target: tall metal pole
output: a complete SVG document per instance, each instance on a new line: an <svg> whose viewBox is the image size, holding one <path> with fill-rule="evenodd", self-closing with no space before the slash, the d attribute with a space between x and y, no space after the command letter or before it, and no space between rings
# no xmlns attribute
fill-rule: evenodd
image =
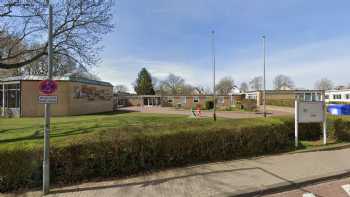
<svg viewBox="0 0 350 197"><path fill-rule="evenodd" d="M49 153L50 143L49 139L50 129L50 115L51 117L50 108L50 104L45 104L45 116L44 137L44 149L43 170L43 191L44 195L49 193L50 179L50 170ZM52 20L52 8L53 10L51 3L47 1L49 8L48 30L48 79L52 81L52 58L53 54L52 47L52 25L53 27Z"/></svg>
<svg viewBox="0 0 350 197"><path fill-rule="evenodd" d="M262 36L263 40L263 68L264 66L263 71L263 109L264 117L266 117L267 116L266 111L266 36L264 35Z"/></svg>
<svg viewBox="0 0 350 197"><path fill-rule="evenodd" d="M3 83L2 86L2 115L4 118L5 114L5 83Z"/></svg>
<svg viewBox="0 0 350 197"><path fill-rule="evenodd" d="M212 58L213 63L212 61L213 67L213 118L215 122L216 120L216 81L215 79L216 75L215 71L216 73L216 68L214 67L216 67L215 63L216 65L215 52L215 32L216 31L212 30L212 56L213 60Z"/></svg>

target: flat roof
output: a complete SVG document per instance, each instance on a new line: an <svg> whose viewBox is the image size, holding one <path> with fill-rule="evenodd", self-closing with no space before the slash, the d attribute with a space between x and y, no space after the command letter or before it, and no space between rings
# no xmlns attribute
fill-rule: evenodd
<svg viewBox="0 0 350 197"><path fill-rule="evenodd" d="M344 89L340 90L328 90L324 91L327 93L331 93L336 92L334 93L345 92L350 92L350 89Z"/></svg>
<svg viewBox="0 0 350 197"><path fill-rule="evenodd" d="M67 81L84 83L96 85L107 86L113 86L111 83L107 82L94 80L76 77L70 76L64 76L60 77L53 77L53 80L60 81ZM27 76L21 76L9 77L1 79L0 78L0 82L20 81L37 81L46 80L47 78L47 76L38 76L31 75Z"/></svg>
<svg viewBox="0 0 350 197"><path fill-rule="evenodd" d="M286 93L296 93L311 92L321 92L325 90L311 90L307 89L303 90L301 89L297 89L295 90L266 90L266 92L273 93L285 92ZM249 91L245 93L248 93L262 92L265 90L258 90L254 91Z"/></svg>

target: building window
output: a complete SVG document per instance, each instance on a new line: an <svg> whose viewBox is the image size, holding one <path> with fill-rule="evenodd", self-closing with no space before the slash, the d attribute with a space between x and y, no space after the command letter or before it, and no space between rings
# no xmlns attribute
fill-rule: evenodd
<svg viewBox="0 0 350 197"><path fill-rule="evenodd" d="M347 101L348 100L350 99L350 94L346 94L345 96Z"/></svg>
<svg viewBox="0 0 350 197"><path fill-rule="evenodd" d="M218 103L223 104L224 104L224 98L225 97L221 96L219 97L218 98Z"/></svg>
<svg viewBox="0 0 350 197"><path fill-rule="evenodd" d="M3 106L3 105L7 108L19 108L20 106L20 98L21 100L20 92L20 84L18 83L14 84L3 84L1 87L0 93L1 97L1 106ZM2 104L2 100L4 97L5 102L3 103ZM3 93L3 85L5 90Z"/></svg>
<svg viewBox="0 0 350 197"><path fill-rule="evenodd" d="M325 99L329 99L329 95L327 93L325 96Z"/></svg>
<svg viewBox="0 0 350 197"><path fill-rule="evenodd" d="M332 96L334 97L332 98L337 100L338 99L342 99L342 95L340 94L335 94Z"/></svg>
<svg viewBox="0 0 350 197"><path fill-rule="evenodd" d="M193 97L193 101L194 103L198 103L199 102L199 98L200 97L197 96Z"/></svg>
<svg viewBox="0 0 350 197"><path fill-rule="evenodd" d="M312 98L311 93L305 93L304 100L305 101L312 101Z"/></svg>
<svg viewBox="0 0 350 197"><path fill-rule="evenodd" d="M180 99L180 103L185 104L186 104L186 96L181 96Z"/></svg>

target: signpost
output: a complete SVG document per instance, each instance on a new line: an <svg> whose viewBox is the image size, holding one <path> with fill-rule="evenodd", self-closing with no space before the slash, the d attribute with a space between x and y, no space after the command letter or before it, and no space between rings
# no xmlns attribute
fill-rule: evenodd
<svg viewBox="0 0 350 197"><path fill-rule="evenodd" d="M56 96L39 96L38 100L40 104L57 104L58 97Z"/></svg>
<svg viewBox="0 0 350 197"><path fill-rule="evenodd" d="M326 132L326 119L325 102L323 101L318 101L306 102L304 101L302 102L297 99L295 101L295 147L298 147L298 124L301 123L323 123L323 143L326 144L327 133Z"/></svg>
<svg viewBox="0 0 350 197"><path fill-rule="evenodd" d="M45 82L41 82L42 88L39 89L45 94L45 92L51 94L55 92L57 88L57 84L53 85L56 83L52 81L52 74L53 46L52 48L53 42L53 7L50 1L51 0L45 0L48 5L48 12L49 10L48 19L48 74L48 80ZM50 115L51 117L50 104L46 102L45 107L45 116L44 139L44 144L43 167L43 194L45 195L49 193L50 177L49 153L50 141L49 142L50 127Z"/></svg>

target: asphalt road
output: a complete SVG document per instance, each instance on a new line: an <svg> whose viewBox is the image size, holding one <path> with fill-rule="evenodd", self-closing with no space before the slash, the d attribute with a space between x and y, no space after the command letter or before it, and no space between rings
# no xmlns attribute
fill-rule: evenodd
<svg viewBox="0 0 350 197"><path fill-rule="evenodd" d="M350 178L345 178L343 179L329 181L317 184L304 187L295 190L269 195L262 196L265 197L350 197Z"/></svg>

